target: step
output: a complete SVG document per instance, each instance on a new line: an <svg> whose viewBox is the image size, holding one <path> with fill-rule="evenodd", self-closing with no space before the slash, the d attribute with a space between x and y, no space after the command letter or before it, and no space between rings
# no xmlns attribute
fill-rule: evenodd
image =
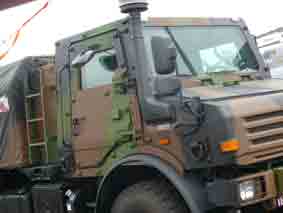
<svg viewBox="0 0 283 213"><path fill-rule="evenodd" d="M27 99L36 97L40 97L41 95L41 93L34 93L36 94L31 94L26 96Z"/></svg>
<svg viewBox="0 0 283 213"><path fill-rule="evenodd" d="M29 144L29 147L37 147L42 146L46 146L48 145L44 142L40 143Z"/></svg>
<svg viewBox="0 0 283 213"><path fill-rule="evenodd" d="M96 203L94 202L87 202L86 205L88 208L92 208L95 209L96 207Z"/></svg>
<svg viewBox="0 0 283 213"><path fill-rule="evenodd" d="M33 123L43 121L45 120L42 118L37 118L35 119L27 120L28 123Z"/></svg>

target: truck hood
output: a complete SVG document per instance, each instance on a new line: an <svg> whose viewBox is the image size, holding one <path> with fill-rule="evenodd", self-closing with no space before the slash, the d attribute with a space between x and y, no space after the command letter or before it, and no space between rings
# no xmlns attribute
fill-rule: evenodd
<svg viewBox="0 0 283 213"><path fill-rule="evenodd" d="M203 86L199 87L187 88L183 90L184 96L189 97L199 97L205 101L218 101L236 98L251 96L259 96L278 93L283 93L283 79L272 79L270 80L262 80L246 82L242 82L238 85L230 86L226 87L220 86Z"/></svg>
<svg viewBox="0 0 283 213"><path fill-rule="evenodd" d="M204 145L208 139L210 145L211 155L207 164L200 165L203 169L208 166L227 165L232 162L238 165L248 165L271 160L278 158L283 158L283 80L269 80L249 82L244 82L239 85L227 87L198 87L187 89L185 94L190 97L198 96L207 101L203 101L206 113L206 121L198 133L189 140L194 141L203 141ZM240 150L232 154L224 154L220 152L219 147L220 143L230 139L236 139L240 141ZM200 161L191 167L199 167ZM187 162L193 162L193 158L189 158Z"/></svg>

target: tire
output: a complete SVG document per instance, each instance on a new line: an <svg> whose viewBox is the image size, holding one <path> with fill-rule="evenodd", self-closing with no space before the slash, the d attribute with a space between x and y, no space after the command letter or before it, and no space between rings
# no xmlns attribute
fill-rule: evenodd
<svg viewBox="0 0 283 213"><path fill-rule="evenodd" d="M173 187L164 181L156 180L151 181L146 181L138 183L127 188L119 194L117 198L114 202L111 213L171 213L187 213L188 211L185 205L183 200Z"/></svg>

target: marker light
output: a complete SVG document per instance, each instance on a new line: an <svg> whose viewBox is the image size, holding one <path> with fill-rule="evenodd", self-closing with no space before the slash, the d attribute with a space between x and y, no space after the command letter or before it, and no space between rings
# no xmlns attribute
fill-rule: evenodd
<svg viewBox="0 0 283 213"><path fill-rule="evenodd" d="M226 141L224 143L220 144L221 153L222 152L224 153L229 152L235 152L240 150L240 142L238 140L234 139Z"/></svg>
<svg viewBox="0 0 283 213"><path fill-rule="evenodd" d="M169 145L171 143L169 139L163 138L165 139L160 139L159 142L160 145Z"/></svg>

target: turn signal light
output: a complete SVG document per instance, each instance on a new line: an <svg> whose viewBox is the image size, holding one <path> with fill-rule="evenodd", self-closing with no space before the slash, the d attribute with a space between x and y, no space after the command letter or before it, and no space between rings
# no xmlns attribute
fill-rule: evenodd
<svg viewBox="0 0 283 213"><path fill-rule="evenodd" d="M159 142L160 145L169 145L171 143L169 139L163 138L165 139L160 139Z"/></svg>
<svg viewBox="0 0 283 213"><path fill-rule="evenodd" d="M238 140L234 139L226 141L224 143L220 144L221 153L222 152L224 153L229 152L235 152L240 150L240 142Z"/></svg>

